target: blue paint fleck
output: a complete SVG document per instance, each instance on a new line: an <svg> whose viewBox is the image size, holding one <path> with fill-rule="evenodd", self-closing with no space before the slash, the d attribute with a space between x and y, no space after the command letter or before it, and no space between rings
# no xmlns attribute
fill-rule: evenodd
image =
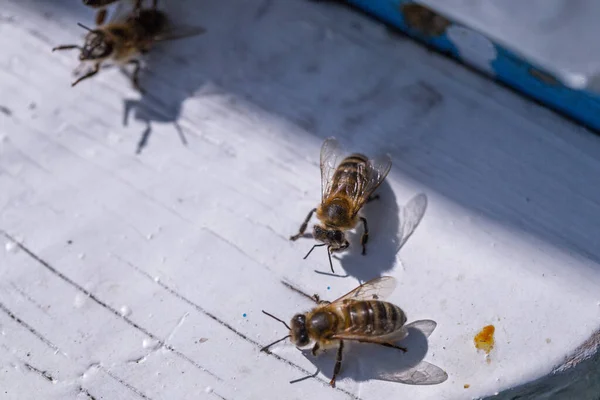
<svg viewBox="0 0 600 400"><path fill-rule="evenodd" d="M330 286L329 287L328 285L327 290L330 290Z"/></svg>
<svg viewBox="0 0 600 400"><path fill-rule="evenodd" d="M244 312L242 316L245 318L247 316L246 312L245 314Z"/></svg>

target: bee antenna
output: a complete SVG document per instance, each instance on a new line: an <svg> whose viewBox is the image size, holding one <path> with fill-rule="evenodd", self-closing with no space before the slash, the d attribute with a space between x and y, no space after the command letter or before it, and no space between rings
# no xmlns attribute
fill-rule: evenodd
<svg viewBox="0 0 600 400"><path fill-rule="evenodd" d="M326 245L328 244L324 243L322 244L315 244L304 257L303 259L306 259L316 247L321 247Z"/></svg>
<svg viewBox="0 0 600 400"><path fill-rule="evenodd" d="M78 22L77 25L86 30L90 32L94 31L90 28L86 26L81 23Z"/></svg>
<svg viewBox="0 0 600 400"><path fill-rule="evenodd" d="M269 348L274 345L291 337L291 335L288 335L284 337L271 343L268 345L262 348L261 348L260 352L266 352L268 349Z"/></svg>
<svg viewBox="0 0 600 400"><path fill-rule="evenodd" d="M262 311L263 313L268 316L280 322L285 325L288 330L292 330L291 329L288 324L279 318L278 318L271 314L263 310Z"/></svg>

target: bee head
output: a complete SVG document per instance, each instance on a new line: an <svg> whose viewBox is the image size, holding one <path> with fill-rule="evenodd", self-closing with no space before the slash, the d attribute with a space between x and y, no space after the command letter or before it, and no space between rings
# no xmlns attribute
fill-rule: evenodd
<svg viewBox="0 0 600 400"><path fill-rule="evenodd" d="M81 50L79 58L81 61L90 60L98 60L106 58L113 52L113 46L112 42L102 30L90 30L86 36L84 45Z"/></svg>
<svg viewBox="0 0 600 400"><path fill-rule="evenodd" d="M349 242L346 240L344 232L338 229L328 229L323 227L319 225L315 225L313 229L313 237L317 240L329 245L332 251L343 249L349 246Z"/></svg>
<svg viewBox="0 0 600 400"><path fill-rule="evenodd" d="M290 332L291 336L291 340L296 346L301 347L308 345L310 342L308 331L306 325L306 316L303 314L296 314L291 321L291 327Z"/></svg>

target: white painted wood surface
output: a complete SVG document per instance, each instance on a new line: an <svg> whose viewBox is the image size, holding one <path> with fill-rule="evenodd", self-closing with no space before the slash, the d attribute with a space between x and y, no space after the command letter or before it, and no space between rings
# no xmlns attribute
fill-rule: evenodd
<svg viewBox="0 0 600 400"><path fill-rule="evenodd" d="M565 85L579 89L600 90L600 62L594 49L596 45L598 30L595 17L600 11L600 3L593 0L531 0L526 2L519 0L505 0L491 3L482 1L460 0L418 0L421 2L485 34L531 61L556 75Z"/></svg>
<svg viewBox="0 0 600 400"><path fill-rule="evenodd" d="M6 251L0 254L0 394L6 399L175 399L388 399L462 399L488 395L550 373L597 330L600 313L600 185L600 144L597 137L402 38L390 37L383 27L342 7L299 1L214 1L169 3L169 11L184 22L205 25L207 35L161 46L150 56L141 81L149 93L141 98L117 70L106 70L94 79L69 88L77 54L49 52L54 45L79 41L83 33L75 22L92 23L92 13L70 1L4 1L0 16L0 224ZM427 318L438 322L424 352L413 339L407 357L359 344L349 349L336 390L328 387L334 356L306 357L291 344L276 346L273 356L257 352L261 346L285 334L283 326L261 314L263 308L285 319L313 305L280 283L287 280L305 291L333 300L365 280L384 274L395 276L400 285L390 300L404 308L410 321ZM369 154L387 150L395 164L381 192L382 200L366 208L372 233L368 256L363 257L355 250L334 263L343 278L314 273L329 270L326 255L320 251L303 260L311 240L287 241L320 197L318 159L321 140L334 134L351 149ZM377 370L399 371L421 357L447 371L450 379L436 386L411 386L370 379ZM473 346L473 336L486 324L496 325L496 346L487 361ZM410 213L419 193L427 197L427 210L413 234L398 251L415 218ZM292 385L288 382L318 370L319 376ZM179 125L188 143L183 145L175 125ZM125 127L122 123L127 108L131 111Z"/></svg>

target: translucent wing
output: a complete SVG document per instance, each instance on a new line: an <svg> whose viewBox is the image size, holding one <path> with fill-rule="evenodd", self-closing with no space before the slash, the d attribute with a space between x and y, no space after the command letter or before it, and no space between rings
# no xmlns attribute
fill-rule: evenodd
<svg viewBox="0 0 600 400"><path fill-rule="evenodd" d="M375 335L371 334L357 333L350 331L344 331L337 333L332 336L332 339L347 340L351 340L363 342L368 343L383 344L392 343L399 341L407 337L409 333L408 330L403 327L395 331L382 335Z"/></svg>
<svg viewBox="0 0 600 400"><path fill-rule="evenodd" d="M407 324L404 326L407 330L414 329L419 330L427 339L435 329L437 325L436 321L430 320L418 320Z"/></svg>
<svg viewBox="0 0 600 400"><path fill-rule="evenodd" d="M386 154L384 154L368 160L366 168L366 182L358 182L361 189L358 194L353 200L352 208L355 215L359 211L373 193L381 184L388 174L391 168L392 164L390 156Z"/></svg>
<svg viewBox="0 0 600 400"><path fill-rule="evenodd" d="M442 383L448 379L448 374L442 369L435 365L425 361L421 361L416 365L403 371L397 371L389 372L383 371L379 372L377 378L382 380L414 385L430 385Z"/></svg>
<svg viewBox="0 0 600 400"><path fill-rule="evenodd" d="M178 25L176 26L171 26L164 32L154 37L154 41L162 41L175 40L198 35L205 33L206 31L205 29L199 26L194 26Z"/></svg>
<svg viewBox="0 0 600 400"><path fill-rule="evenodd" d="M402 209L401 223L400 228L400 241L398 248L399 251L414 232L417 227L420 223L424 215L427 208L427 198L425 194L421 193L412 198Z"/></svg>
<svg viewBox="0 0 600 400"><path fill-rule="evenodd" d="M425 338L429 337L435 329L438 324L432 320L417 320L403 326L399 329L393 332L377 336L360 334L350 331L343 331L333 336L334 339L351 340L356 340L373 343L393 343L405 339L409 334L412 329L418 330L423 334Z"/></svg>
<svg viewBox="0 0 600 400"><path fill-rule="evenodd" d="M388 276L383 276L371 280L361 285L333 302L334 303L350 299L351 300L381 300L387 297L395 290L396 284L395 278Z"/></svg>
<svg viewBox="0 0 600 400"><path fill-rule="evenodd" d="M327 198L329 193L331 192L332 180L334 174L337 166L342 158L343 149L340 146L338 141L333 136L325 140L322 146L320 156L321 182L322 201Z"/></svg>
<svg viewBox="0 0 600 400"><path fill-rule="evenodd" d="M121 22L127 19L135 9L137 3L136 0L120 0L113 11L109 20L109 23ZM104 2L107 4L114 3L112 2Z"/></svg>

